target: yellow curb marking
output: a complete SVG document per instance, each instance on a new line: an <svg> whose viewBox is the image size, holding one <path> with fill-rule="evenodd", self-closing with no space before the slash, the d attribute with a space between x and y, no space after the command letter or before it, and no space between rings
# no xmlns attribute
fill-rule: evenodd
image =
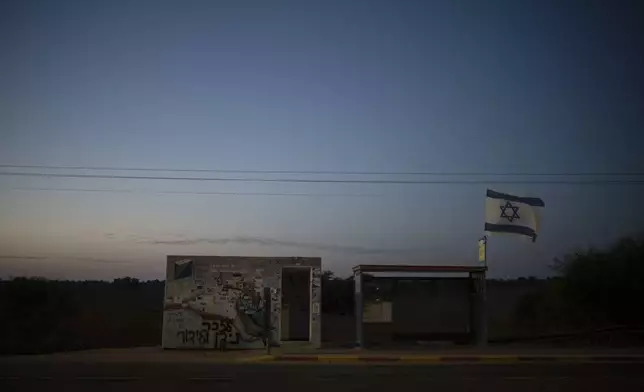
<svg viewBox="0 0 644 392"><path fill-rule="evenodd" d="M262 356L257 356L237 359L238 362L262 362L275 360L273 355L260 355Z"/></svg>
<svg viewBox="0 0 644 392"><path fill-rule="evenodd" d="M234 379L231 377L191 377L193 378L188 378L189 381L231 381Z"/></svg>
<svg viewBox="0 0 644 392"><path fill-rule="evenodd" d="M432 356L414 355L410 355L408 356L400 356L400 361L407 362L440 362L441 358L440 356Z"/></svg>
<svg viewBox="0 0 644 392"><path fill-rule="evenodd" d="M518 356L508 355L486 355L488 356L483 356L479 357L481 361L486 362L518 362L519 360Z"/></svg>
<svg viewBox="0 0 644 392"><path fill-rule="evenodd" d="M343 355L319 355L321 356L317 356L318 361L325 362L354 362L359 360L359 356Z"/></svg>

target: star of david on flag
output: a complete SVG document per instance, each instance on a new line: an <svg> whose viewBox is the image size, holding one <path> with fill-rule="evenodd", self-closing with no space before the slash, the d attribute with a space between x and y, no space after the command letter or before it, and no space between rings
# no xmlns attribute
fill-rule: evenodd
<svg viewBox="0 0 644 392"><path fill-rule="evenodd" d="M530 236L535 242L539 225L540 211L545 205L542 199L534 197L521 197L494 191L488 189L486 197L486 212L485 231L489 233L497 232L504 233L509 233Z"/></svg>

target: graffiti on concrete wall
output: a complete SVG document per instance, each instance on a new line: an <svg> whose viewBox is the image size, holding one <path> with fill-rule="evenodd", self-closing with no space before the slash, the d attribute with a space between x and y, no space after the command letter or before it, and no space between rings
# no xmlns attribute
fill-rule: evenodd
<svg viewBox="0 0 644 392"><path fill-rule="evenodd" d="M321 289L321 276L322 274L320 266L311 269L311 324L310 324L312 340L317 345L321 345L321 321L320 308L322 292Z"/></svg>
<svg viewBox="0 0 644 392"><path fill-rule="evenodd" d="M169 256L163 326L163 346L167 348L263 348L267 342L267 333L272 344L278 344L281 306L281 268L292 261L288 258L271 259L265 258L220 257L175 257ZM311 297L319 299L319 274L320 258L305 259L299 258L298 263L309 263L317 273L317 283L312 284ZM269 325L265 326L265 305L263 297L264 286L270 289L271 300Z"/></svg>

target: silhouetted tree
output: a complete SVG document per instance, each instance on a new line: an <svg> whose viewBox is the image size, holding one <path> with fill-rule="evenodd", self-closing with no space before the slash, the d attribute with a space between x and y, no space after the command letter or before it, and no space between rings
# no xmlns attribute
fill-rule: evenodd
<svg viewBox="0 0 644 392"><path fill-rule="evenodd" d="M566 255L563 259L556 259L554 268L561 273L563 280L563 293L566 298L583 310L593 324L615 324L638 325L644 324L644 261L644 238L625 238L618 241L612 246L605 250L591 249L587 251Z"/></svg>
<svg viewBox="0 0 644 392"><path fill-rule="evenodd" d="M353 297L353 292L354 288L352 280L337 278L332 271L327 270L322 272L322 309L324 313L342 314L349 315L353 313L353 306L354 302Z"/></svg>
<svg viewBox="0 0 644 392"><path fill-rule="evenodd" d="M41 278L15 278L11 280L0 280L0 314L2 318L0 325L0 353L42 353L65 350L111 347L125 347L147 345L158 345L160 341L164 281L157 281L142 282L135 278L115 279L112 283L101 281L54 281Z"/></svg>

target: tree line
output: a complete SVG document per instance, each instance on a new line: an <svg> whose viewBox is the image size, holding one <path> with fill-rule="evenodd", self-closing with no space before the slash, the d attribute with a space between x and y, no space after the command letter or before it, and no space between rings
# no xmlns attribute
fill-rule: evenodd
<svg viewBox="0 0 644 392"><path fill-rule="evenodd" d="M161 344L164 280L142 281L128 277L111 281L61 281L23 277L0 281L0 354L24 354L111 347L152 346ZM518 300L511 318L516 326L536 335L555 331L609 327L616 326L638 328L644 328L644 238L624 238L605 249L590 249L569 254L555 260L553 267L556 277L543 281L538 290L524 295ZM322 313L349 316L353 316L353 279L336 278L331 271L324 271L322 279ZM535 283L534 278L513 280L502 284L524 285Z"/></svg>

